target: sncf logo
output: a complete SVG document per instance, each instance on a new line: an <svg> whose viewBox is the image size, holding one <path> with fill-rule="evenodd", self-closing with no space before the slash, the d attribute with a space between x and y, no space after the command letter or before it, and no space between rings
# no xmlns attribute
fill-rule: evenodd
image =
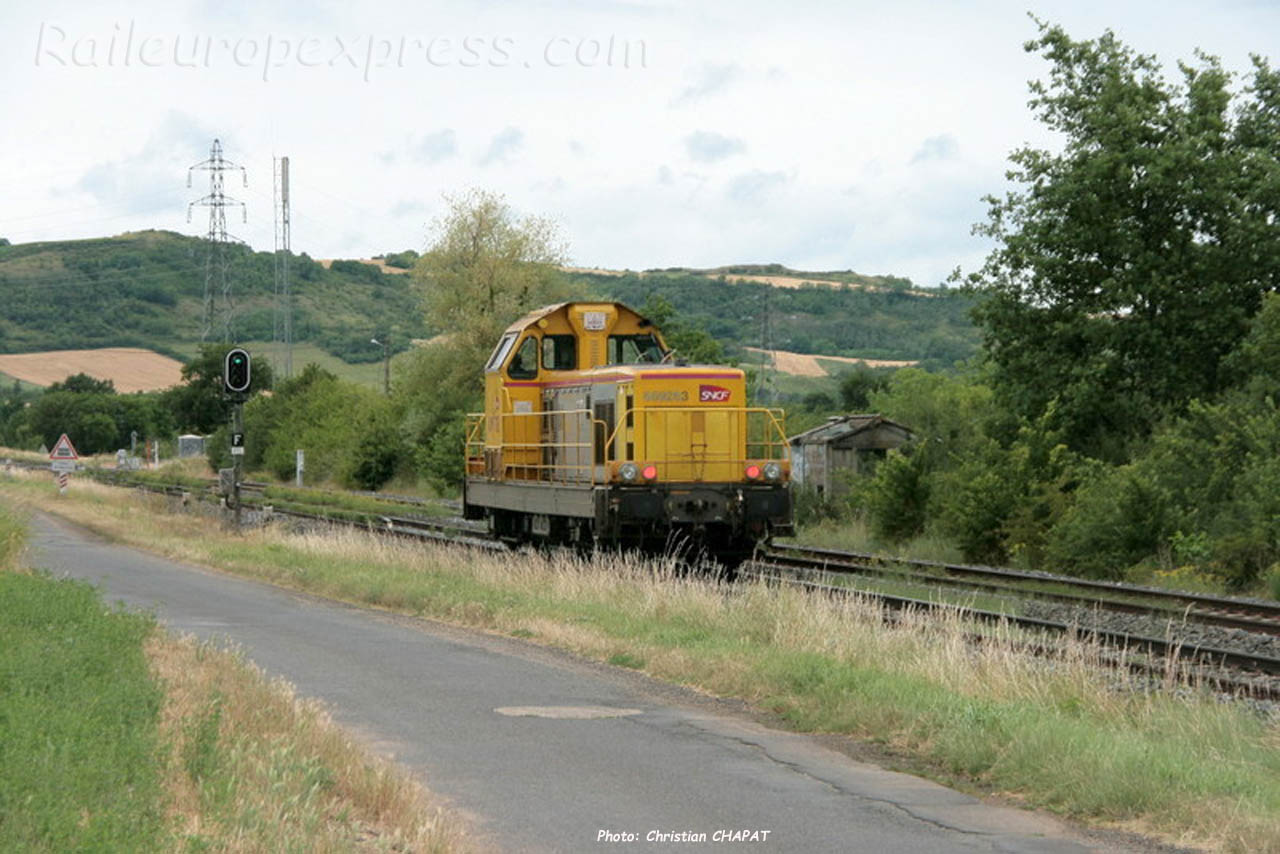
<svg viewBox="0 0 1280 854"><path fill-rule="evenodd" d="M724 402L729 400L731 393L730 389L712 385L702 384L700 388L699 398L700 402Z"/></svg>

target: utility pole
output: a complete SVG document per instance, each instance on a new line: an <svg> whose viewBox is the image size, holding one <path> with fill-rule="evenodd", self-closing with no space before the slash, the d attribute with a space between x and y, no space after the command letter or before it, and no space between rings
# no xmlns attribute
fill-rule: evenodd
<svg viewBox="0 0 1280 854"><path fill-rule="evenodd" d="M381 342L376 338L371 338L371 343L382 347L384 360L384 395L389 396L389 362L390 358L389 347L389 336L383 336L388 340L385 342Z"/></svg>
<svg viewBox="0 0 1280 854"><path fill-rule="evenodd" d="M289 268L291 248L290 223L289 157L274 158L274 200L275 258L275 342L282 344L281 351L282 368L285 378L292 376L292 312Z"/></svg>
<svg viewBox="0 0 1280 854"><path fill-rule="evenodd" d="M765 357L762 363L760 377L757 387L757 405L766 405L766 398L774 398L772 377L770 372L776 358L773 350L774 346L770 304L771 287L766 284L762 290L761 331L761 349L765 351Z"/></svg>
<svg viewBox="0 0 1280 854"><path fill-rule="evenodd" d="M240 205L245 223L248 215L244 203L224 194L223 173L237 169L241 172L244 186L247 187L247 175L244 168L223 158L220 140L214 139L209 159L188 167L187 187L192 187L192 172L207 170L210 174L210 194L188 204L187 221L191 221L192 207L202 206L210 209L203 304L201 341L207 341L212 330L214 321L215 288L220 288L222 296L224 342L231 342L233 333L233 309L231 281L228 275L229 258L225 246L236 239L227 236L225 210L228 205Z"/></svg>
<svg viewBox="0 0 1280 854"><path fill-rule="evenodd" d="M226 484L220 470L220 478L224 483L223 489L231 503L236 530L240 529L242 518L240 487L243 476L243 458L245 451L243 419L243 404L248 397L251 384L251 357L247 350L233 347L224 357L223 384L225 397L233 402L232 415L231 451L233 466L229 473L230 484Z"/></svg>

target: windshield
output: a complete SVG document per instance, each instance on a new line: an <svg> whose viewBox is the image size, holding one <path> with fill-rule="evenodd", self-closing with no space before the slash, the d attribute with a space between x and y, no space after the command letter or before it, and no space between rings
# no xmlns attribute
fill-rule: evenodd
<svg viewBox="0 0 1280 854"><path fill-rule="evenodd" d="M624 364L657 363L662 361L664 353L655 335L650 334L639 335L615 335L608 338L608 364Z"/></svg>
<svg viewBox="0 0 1280 854"><path fill-rule="evenodd" d="M517 337L517 333L513 332L505 334L496 347L485 367L486 372L496 371L501 365L510 351Z"/></svg>

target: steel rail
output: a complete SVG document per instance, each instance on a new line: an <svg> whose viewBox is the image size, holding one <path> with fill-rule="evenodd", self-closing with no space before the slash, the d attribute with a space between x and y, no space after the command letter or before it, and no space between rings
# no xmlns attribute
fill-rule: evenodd
<svg viewBox="0 0 1280 854"><path fill-rule="evenodd" d="M1215 666L1250 674L1280 678L1280 659L1235 651L1203 646L1186 646L1176 641L1102 629L1085 629L1072 624L987 611L950 604L861 590L791 577L785 573L789 568L754 561L746 573L762 580L788 584L813 593L836 597L862 597L883 605L890 614L912 610L934 614L948 612L984 624L1007 625L1030 631L1059 635L1074 631L1120 652L1141 652L1156 658L1174 659L1198 667ZM1257 684L1243 679L1224 679L1218 676L1212 680L1263 699L1280 699L1280 682ZM1163 673L1163 667L1156 663L1125 662L1150 675Z"/></svg>
<svg viewBox="0 0 1280 854"><path fill-rule="evenodd" d="M1280 603L1268 603L1112 582L1003 568L897 558L789 544L773 544L768 551L770 558L793 563L798 568L820 568L835 573L890 573L895 565L920 570L918 575L904 577L937 585L990 589L1022 596L1098 606L1113 611L1171 616L1175 614L1206 624L1280 636ZM1086 595L1028 589L1027 584L1055 585L1093 593ZM1116 595L1127 596L1129 600L1115 599ZM1169 607L1161 607L1155 602L1166 602ZM1147 599L1146 604L1132 599ZM1099 592L1112 595L1098 597Z"/></svg>

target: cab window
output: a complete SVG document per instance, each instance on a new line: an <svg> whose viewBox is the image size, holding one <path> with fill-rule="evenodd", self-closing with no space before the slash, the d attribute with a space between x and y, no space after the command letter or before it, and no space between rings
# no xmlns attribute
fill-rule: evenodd
<svg viewBox="0 0 1280 854"><path fill-rule="evenodd" d="M531 336L523 340L512 359L508 367L508 374L511 379L535 379L538 372L538 338Z"/></svg>
<svg viewBox="0 0 1280 854"><path fill-rule="evenodd" d="M517 333L512 332L504 335L495 348L485 368L485 372L492 372L497 370L505 360L511 349L516 339Z"/></svg>
<svg viewBox="0 0 1280 854"><path fill-rule="evenodd" d="M572 335L544 335L542 341L542 368L549 370L573 370L577 369L576 356L576 338Z"/></svg>
<svg viewBox="0 0 1280 854"><path fill-rule="evenodd" d="M664 354L655 336L650 334L641 335L611 335L608 340L608 364L623 364L656 363L661 361Z"/></svg>

